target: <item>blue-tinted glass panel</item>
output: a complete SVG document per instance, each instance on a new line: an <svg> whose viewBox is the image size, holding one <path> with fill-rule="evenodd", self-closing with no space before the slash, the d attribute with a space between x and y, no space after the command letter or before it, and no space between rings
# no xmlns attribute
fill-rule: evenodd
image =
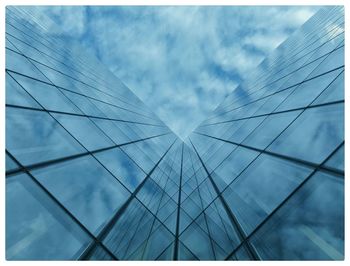
<svg viewBox="0 0 350 266"><path fill-rule="evenodd" d="M332 105L308 109L297 118L268 148L268 150L315 163L321 163L344 139L344 104L335 104L337 105Z"/></svg>
<svg viewBox="0 0 350 266"><path fill-rule="evenodd" d="M343 171L344 171L344 145L342 145L332 156L332 157L327 160L325 164L325 166L337 169Z"/></svg>
<svg viewBox="0 0 350 266"><path fill-rule="evenodd" d="M209 236L205 233L197 223L193 223L181 234L180 239L184 244L195 256L201 260L211 260L215 259Z"/></svg>
<svg viewBox="0 0 350 266"><path fill-rule="evenodd" d="M108 147L115 145L92 121L88 118L80 116L57 114L52 113L52 114L64 128L74 136L84 147L90 151Z"/></svg>
<svg viewBox="0 0 350 266"><path fill-rule="evenodd" d="M88 237L76 223L65 213L32 181L28 175L24 174L11 176L6 179L6 260L58 260L77 259L90 241Z"/></svg>
<svg viewBox="0 0 350 266"><path fill-rule="evenodd" d="M15 161L7 154L6 155L6 171L14 170L15 169L19 167Z"/></svg>
<svg viewBox="0 0 350 266"><path fill-rule="evenodd" d="M119 148L114 149L94 154L97 158L108 170L112 172L113 175L131 191L134 191L136 188L142 181L146 176L146 175L138 165L134 162Z"/></svg>
<svg viewBox="0 0 350 266"><path fill-rule="evenodd" d="M30 62L27 58L20 54L12 51L8 49L6 49L6 69L10 70L41 80L48 82L48 79L32 64Z"/></svg>
<svg viewBox="0 0 350 266"><path fill-rule="evenodd" d="M343 69L339 69L328 73L316 78L309 81L305 82L298 86L276 110L277 111L291 110L291 109L304 107L309 105L318 95L322 93L323 90L326 89L329 84L336 78Z"/></svg>
<svg viewBox="0 0 350 266"><path fill-rule="evenodd" d="M329 86L320 96L316 98L313 104L321 104L336 101L344 100L344 72L341 72L343 73L339 75L336 80L332 82Z"/></svg>
<svg viewBox="0 0 350 266"><path fill-rule="evenodd" d="M274 157L266 155L262 155L257 159L224 191L224 197L227 201L232 211L235 215L245 231L248 234L290 194L293 190L296 187L311 173L312 169L308 168Z"/></svg>
<svg viewBox="0 0 350 266"><path fill-rule="evenodd" d="M11 74L21 86L42 105L45 109L65 112L76 113L81 113L64 94L55 87L42 82L37 81L33 79L22 76L23 75Z"/></svg>
<svg viewBox="0 0 350 266"><path fill-rule="evenodd" d="M76 159L57 164L33 171L33 175L56 197L61 201L63 205L67 208L93 233L97 233L101 228L111 217L126 200L130 194L117 180L94 159L90 156L86 156L81 158Z"/></svg>
<svg viewBox="0 0 350 266"><path fill-rule="evenodd" d="M220 191L226 188L226 186L230 184L248 165L250 163L258 156L258 153L254 151L240 147L231 153L225 161L211 174L214 180Z"/></svg>
<svg viewBox="0 0 350 266"><path fill-rule="evenodd" d="M275 259L284 260L344 260L344 183L342 178L336 177L326 173L318 172L280 209L253 235L251 242L257 250L262 259L267 260Z"/></svg>
<svg viewBox="0 0 350 266"><path fill-rule="evenodd" d="M25 165L59 158L83 152L86 150L80 145L48 114L44 112L11 108L6 108L6 146L9 152L15 156L21 163Z"/></svg>
<svg viewBox="0 0 350 266"><path fill-rule="evenodd" d="M297 116L302 111L296 111L292 112L289 112L271 115L266 118L246 139L243 144L256 148L260 149L264 149L284 130Z"/></svg>
<svg viewBox="0 0 350 266"><path fill-rule="evenodd" d="M6 75L6 104L9 104L21 106L32 107L42 109L38 103L18 84L7 72Z"/></svg>

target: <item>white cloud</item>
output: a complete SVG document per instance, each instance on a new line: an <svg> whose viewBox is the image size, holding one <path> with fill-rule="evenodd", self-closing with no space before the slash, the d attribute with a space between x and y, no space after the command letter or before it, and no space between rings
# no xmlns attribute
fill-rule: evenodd
<svg viewBox="0 0 350 266"><path fill-rule="evenodd" d="M101 61L137 95L171 128L180 136L185 137L196 124L207 117L210 113L237 84L252 71L263 58L284 40L316 11L318 7L213 7L199 7L187 6L185 7L89 7L89 17L84 7L79 11L64 7L51 10L53 18L60 17L63 29L76 38L91 51L95 51ZM42 12L49 13L50 11L46 9Z"/></svg>

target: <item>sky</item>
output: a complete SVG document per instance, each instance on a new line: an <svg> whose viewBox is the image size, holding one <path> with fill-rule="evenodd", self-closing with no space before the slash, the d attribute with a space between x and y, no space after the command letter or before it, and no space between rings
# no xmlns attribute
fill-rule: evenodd
<svg viewBox="0 0 350 266"><path fill-rule="evenodd" d="M59 25L65 37L75 39L104 64L182 139L183 139L222 102L225 97L236 88L239 83L250 74L262 60L318 10L317 6L267 6L263 7L245 6L183 6L175 7L167 6L159 7L145 6L141 7L115 6L72 7L68 6L42 7L36 11L50 17L54 23Z"/></svg>

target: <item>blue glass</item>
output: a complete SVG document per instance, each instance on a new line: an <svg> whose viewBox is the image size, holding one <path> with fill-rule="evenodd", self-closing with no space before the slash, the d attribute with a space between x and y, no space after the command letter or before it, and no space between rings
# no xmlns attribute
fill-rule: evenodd
<svg viewBox="0 0 350 266"><path fill-rule="evenodd" d="M134 162L119 148L114 149L94 154L98 160L122 183L131 191L133 192L146 176L146 175L138 165Z"/></svg>
<svg viewBox="0 0 350 266"><path fill-rule="evenodd" d="M41 80L48 82L50 81L32 64L31 63L27 58L20 54L8 49L6 49L6 69L14 71L19 73L25 75Z"/></svg>
<svg viewBox="0 0 350 266"><path fill-rule="evenodd" d="M12 108L6 108L6 146L9 152L15 156L22 164L26 165L46 161L84 152L86 150L80 145L48 114L41 111L23 110Z"/></svg>
<svg viewBox="0 0 350 266"><path fill-rule="evenodd" d="M295 89L286 99L275 111L281 111L304 107L308 106L319 94L321 94L324 89L326 89L329 84L336 78L343 69L340 69L333 71L311 80L303 83L295 88Z"/></svg>
<svg viewBox="0 0 350 266"><path fill-rule="evenodd" d="M42 189L35 184L27 174L20 174L11 176L6 179L6 260L58 260L77 259L91 240L83 230L44 193Z"/></svg>
<svg viewBox="0 0 350 266"><path fill-rule="evenodd" d="M6 104L16 105L20 106L33 107L35 108L42 109L38 103L11 77L12 76L7 73L6 74Z"/></svg>
<svg viewBox="0 0 350 266"><path fill-rule="evenodd" d="M329 159L325 162L325 166L337 169L341 171L344 171L344 143Z"/></svg>
<svg viewBox="0 0 350 266"><path fill-rule="evenodd" d="M213 178L220 191L224 190L244 169L258 156L257 152L245 148L239 147L231 153L223 162L211 175Z"/></svg>
<svg viewBox="0 0 350 266"><path fill-rule="evenodd" d="M269 214L273 211L276 206L280 203L311 173L312 169L308 168L274 157L266 155L261 155L224 191L223 195L245 232L248 234Z"/></svg>
<svg viewBox="0 0 350 266"><path fill-rule="evenodd" d="M53 117L69 132L83 145L86 149L91 151L116 145L88 118L80 116L68 115L58 114L52 113Z"/></svg>
<svg viewBox="0 0 350 266"><path fill-rule="evenodd" d="M282 113L269 115L243 142L243 144L249 146L260 149L264 149L284 130L302 111L292 111L290 112Z"/></svg>
<svg viewBox="0 0 350 266"><path fill-rule="evenodd" d="M13 170L19 167L15 161L6 153L6 171L8 171Z"/></svg>
<svg viewBox="0 0 350 266"><path fill-rule="evenodd" d="M33 175L69 210L93 233L97 234L100 230L129 197L130 193L94 159L90 155L84 157L68 161L32 171Z"/></svg>
<svg viewBox="0 0 350 266"><path fill-rule="evenodd" d="M329 86L326 90L324 90L320 96L318 96L312 104L321 104L336 101L344 100L344 70Z"/></svg>
<svg viewBox="0 0 350 266"><path fill-rule="evenodd" d="M183 244L197 257L201 260L211 260L215 259L213 250L211 245L211 241L208 235L201 228L197 223L193 223L180 235L180 239Z"/></svg>
<svg viewBox="0 0 350 266"><path fill-rule="evenodd" d="M288 260L344 260L344 179L321 172L317 172L294 196L287 202L252 236L251 241L261 258L265 260L273 259Z"/></svg>
<svg viewBox="0 0 350 266"><path fill-rule="evenodd" d="M344 104L337 104L335 105L323 106L321 107L308 109L304 112L268 147L268 150L281 154L316 163L321 163L344 139Z"/></svg>
<svg viewBox="0 0 350 266"><path fill-rule="evenodd" d="M42 105L45 109L50 110L66 112L75 113L81 113L65 95L58 89L54 86L49 85L45 83L37 81L33 79L22 76L23 75L11 74L21 86Z"/></svg>

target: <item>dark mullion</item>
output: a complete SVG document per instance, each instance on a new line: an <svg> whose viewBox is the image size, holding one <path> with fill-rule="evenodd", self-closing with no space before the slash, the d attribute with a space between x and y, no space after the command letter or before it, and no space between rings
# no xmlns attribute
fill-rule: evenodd
<svg viewBox="0 0 350 266"><path fill-rule="evenodd" d="M282 202L266 217L238 246L227 256L225 260L227 260L245 243L250 244L249 240L251 236L259 230L276 212L294 195L301 189L306 182L312 178L317 171L322 170L323 170L321 166L322 165L336 153L341 147L344 143L344 140L328 157L324 159L322 163L317 167L299 184Z"/></svg>
<svg viewBox="0 0 350 266"><path fill-rule="evenodd" d="M136 194L138 193L154 171L174 144L177 141L175 140L168 149L159 160L140 184L130 196L127 200L118 210L105 225L96 238L101 244L104 238L110 231L121 216L127 208L131 202L132 200L136 198ZM79 259L80 260L84 260L89 253L88 249ZM90 248L92 249L92 245Z"/></svg>
<svg viewBox="0 0 350 266"><path fill-rule="evenodd" d="M180 217L181 194L182 188L182 184L183 166L183 155L184 143L182 143L181 156L180 178L179 187L178 203L177 212L176 224L175 241L174 251L173 256L173 260L178 260L178 253L179 239L179 235Z"/></svg>
<svg viewBox="0 0 350 266"><path fill-rule="evenodd" d="M174 144L177 141L175 140L168 149L159 160L144 179L140 184L134 191L123 205L114 215L106 225L101 231L98 237L100 239L104 238L107 233L108 233L115 223L126 209L132 200L132 199L136 198L137 193L138 193L154 171Z"/></svg>
<svg viewBox="0 0 350 266"><path fill-rule="evenodd" d="M216 256L214 245L214 239L212 238L212 234L209 228L208 219L207 215L208 216L205 212L205 210L208 208L204 208L204 203L201 192L200 192L198 179L197 174L198 173L194 172L194 177L197 185L196 187L191 194L196 192L197 190L200 200L201 214L203 214L207 230L208 234L211 244L211 246L215 261L217 259ZM193 162L191 154L189 153L191 159L192 169L194 170ZM204 179L202 183L205 183L206 179ZM221 248L219 244L217 244L220 248Z"/></svg>
<svg viewBox="0 0 350 266"><path fill-rule="evenodd" d="M204 169L208 176L208 177L212 184L216 193L217 193L218 197L222 204L232 224L233 228L236 228L239 236L242 242L246 237L246 235L239 222L230 209L226 201L223 197L220 191L209 172L201 158L191 140L190 139L191 144L199 159ZM254 247L252 247L248 242L247 247L248 249L250 254L254 259L255 260L260 260L260 258Z"/></svg>

